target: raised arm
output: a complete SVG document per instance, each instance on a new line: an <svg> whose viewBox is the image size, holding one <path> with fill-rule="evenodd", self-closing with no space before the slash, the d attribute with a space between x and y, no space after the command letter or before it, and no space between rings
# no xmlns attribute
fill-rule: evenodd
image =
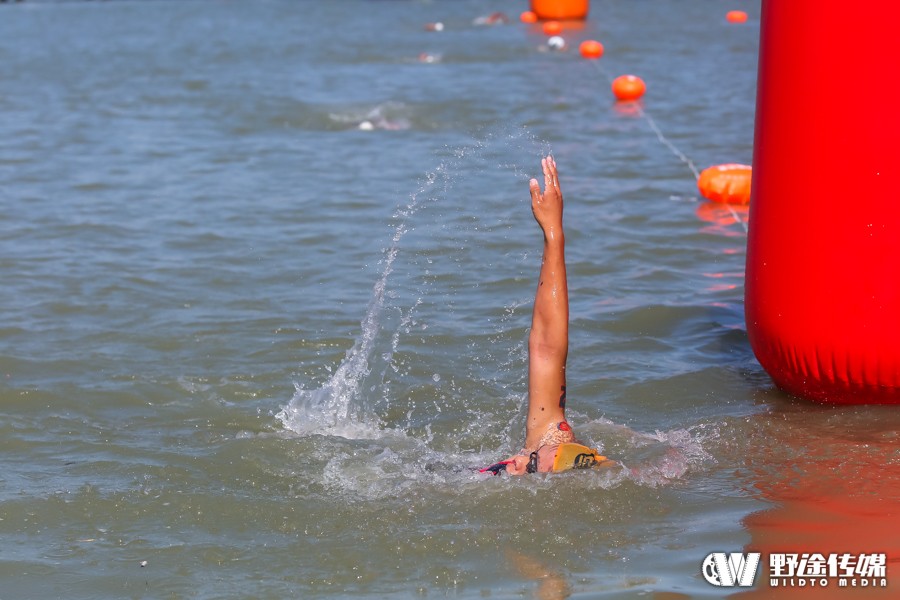
<svg viewBox="0 0 900 600"><path fill-rule="evenodd" d="M529 340L528 407L525 448L533 451L549 425L565 420L566 385L566 366L568 347L568 330L569 310L565 255L565 240L563 228L563 198L560 188L556 164L552 156L542 159L544 182L543 194L537 179L531 179L530 186L533 214L543 233L543 256L533 310L532 325Z"/></svg>

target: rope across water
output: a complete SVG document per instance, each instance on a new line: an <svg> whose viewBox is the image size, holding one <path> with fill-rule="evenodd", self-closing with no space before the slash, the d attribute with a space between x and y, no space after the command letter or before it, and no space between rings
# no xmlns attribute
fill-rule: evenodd
<svg viewBox="0 0 900 600"><path fill-rule="evenodd" d="M695 183L699 178L700 173L694 162L683 152L672 143L663 133L655 121L640 104L635 103L635 108L637 112L647 123L650 128L655 134L658 140L677 158L687 166L694 178ZM747 232L748 228L747 222L743 220L730 204L723 203L723 206L727 208L737 223L740 223L744 231ZM588 61L602 75L606 78L609 84L612 85L613 79L602 67L598 61L593 60Z"/></svg>

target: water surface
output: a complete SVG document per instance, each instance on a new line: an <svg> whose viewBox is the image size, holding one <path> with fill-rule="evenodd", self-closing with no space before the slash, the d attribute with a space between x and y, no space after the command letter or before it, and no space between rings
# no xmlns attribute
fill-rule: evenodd
<svg viewBox="0 0 900 600"><path fill-rule="evenodd" d="M897 508L897 415L884 408L823 409L790 399L775 390L749 350L742 318L745 225L699 201L692 171L715 163L751 161L759 7L744 26L729 25L718 2L593 2L589 21L563 32L571 50L550 53L540 29L517 22L525 3L492 1L124 1L34 2L0 6L0 327L0 578L3 598L380 598L461 597L704 598L724 595L699 575L708 552L784 547L782 537L836 522L854 523L859 545L826 536L808 541L817 551L875 551ZM540 254L540 233L531 216L526 183L549 151L560 165L565 196L572 328L568 377L570 418L580 436L620 461L622 469L511 480L473 471L519 448L524 427L526 343ZM639 74L649 86L641 107L614 104L608 79L623 73ZM574 48L588 38L602 40L607 54L597 62L583 60ZM512 17L506 26L477 27L472 20L498 10Z"/></svg>

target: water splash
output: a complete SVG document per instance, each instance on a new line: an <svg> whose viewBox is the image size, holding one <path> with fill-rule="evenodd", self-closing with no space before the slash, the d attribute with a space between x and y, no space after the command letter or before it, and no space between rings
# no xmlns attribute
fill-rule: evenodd
<svg viewBox="0 0 900 600"><path fill-rule="evenodd" d="M448 181L449 169L443 164L426 176L424 184L412 195L409 203L397 210L393 217L398 221L388 247L381 262L383 269L373 288L372 295L361 324L361 333L329 379L319 389L305 390L295 382L295 393L290 403L276 415L286 429L302 435L316 433L334 435L350 439L381 437L382 422L369 409L362 393L365 381L371 372L371 363L381 328L380 320L384 309L388 281L399 253L401 240L411 229L409 222L423 206L436 199L437 195L433 190ZM399 342L399 333L394 333L389 350L379 358L388 364ZM401 326L410 321L418 302L401 314Z"/></svg>
<svg viewBox="0 0 900 600"><path fill-rule="evenodd" d="M382 323L386 306L395 294L387 288L401 249L401 241L412 229L417 212L447 197L459 177L465 173L479 172L485 168L485 154L495 150L497 144L516 147L516 155L540 154L547 152L524 127L504 135L486 137L469 145L448 149L444 159L433 171L426 173L424 180L405 205L399 206L393 215L395 225L390 244L384 251L381 273L373 287L371 298L361 324L361 332L340 364L325 382L318 389L305 389L295 382L295 392L289 404L275 415L287 430L301 435L322 434L351 439L380 439L390 427L374 413L367 392L380 390L386 395L390 392L385 385L385 376L389 369L398 370L392 362L402 337L414 323L416 312L423 303L423 296L430 294L428 287L433 284L427 271L421 274L423 282L418 291L420 297L408 306L391 306L390 318L395 319L399 314L399 323L392 322L388 340L382 335L387 327ZM521 165L499 164L500 171L512 172L517 178L526 179ZM525 145L532 145L530 151L522 152L523 139Z"/></svg>
<svg viewBox="0 0 900 600"><path fill-rule="evenodd" d="M412 435L407 428L417 407L409 408L406 420L385 421L372 403L379 399L390 403L395 396L390 388L391 377L407 378L393 358L429 295L440 293L425 267L416 299L402 307L393 302L397 295L389 284L395 268L402 269L404 239L413 229L421 210L448 197L460 174L483 170L484 155L491 152L490 141L450 150L443 162L426 176L419 188L393 213L394 231L380 261L381 271L373 287L358 337L326 381L315 389L306 389L296 382L293 398L276 416L287 431L310 439L316 449L326 449L320 473L324 487L369 498L393 495L413 481L442 489L485 478L477 474L477 467L489 464L516 444L526 401L525 394L516 394L514 416L489 411L472 414L472 407L457 409L461 418L470 418L483 437L485 423L496 423L502 434L483 446L455 446L443 439L435 441L429 425L417 425L420 434ZM687 430L642 433L602 420L585 423L580 430L589 438L609 444L609 455L622 461L624 469L584 479L586 485L610 488L628 480L646 487L664 486L701 467L709 458L699 432ZM525 300L512 305L498 321L491 343L508 349L511 342L518 352L504 352L497 366L501 373L520 366L524 362L525 342L507 339L507 322ZM503 163L500 168L525 181L527 174L520 166ZM486 384L502 388L506 385L489 372ZM424 385L438 383L432 375ZM441 406L434 404L433 410L441 413ZM410 269L418 263L411 258Z"/></svg>
<svg viewBox="0 0 900 600"><path fill-rule="evenodd" d="M703 423L667 431L656 431L652 433L636 431L624 425L614 423L604 418L598 418L575 428L584 434L586 443L598 448L613 459L621 462L624 467L622 480L627 479L643 487L660 487L685 478L692 472L697 472L716 462L707 447L718 437L717 426Z"/></svg>
<svg viewBox="0 0 900 600"><path fill-rule="evenodd" d="M715 463L715 459L704 446L704 442L710 434L706 429L705 423L686 429L678 429L667 431L657 431L653 434L642 434L642 438L647 442L647 446L651 449L650 454L629 472L629 477L635 482L643 486L654 487L662 486L684 478L689 472L699 470L710 464Z"/></svg>

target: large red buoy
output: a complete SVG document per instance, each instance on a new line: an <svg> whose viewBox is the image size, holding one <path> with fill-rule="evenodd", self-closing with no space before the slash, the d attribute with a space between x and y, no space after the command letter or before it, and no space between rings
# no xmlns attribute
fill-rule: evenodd
<svg viewBox="0 0 900 600"><path fill-rule="evenodd" d="M832 404L900 403L900 188L900 87L884 80L900 63L900 40L895 31L900 15L900 2L821 3L808 0L762 0L752 189L746 267L745 312L748 335L754 354L778 386L793 395ZM877 94L865 95L865 110L859 110L860 88L834 73L852 74L853 80L878 86ZM833 52L836 39L841 40L841 52Z"/></svg>
<svg viewBox="0 0 900 600"><path fill-rule="evenodd" d="M531 11L535 13L540 20L585 20L589 11L589 0L531 0Z"/></svg>

